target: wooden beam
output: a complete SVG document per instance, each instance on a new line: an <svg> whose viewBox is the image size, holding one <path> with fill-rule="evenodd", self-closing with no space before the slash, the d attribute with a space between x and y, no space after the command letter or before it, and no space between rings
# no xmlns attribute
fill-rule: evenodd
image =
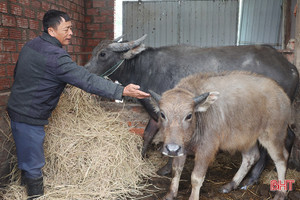
<svg viewBox="0 0 300 200"><path fill-rule="evenodd" d="M295 64L299 72L300 70L300 15L299 10L300 0L297 0L297 6L298 4L297 9L296 18L295 35L296 42L295 40Z"/></svg>
<svg viewBox="0 0 300 200"><path fill-rule="evenodd" d="M282 13L283 11L282 19L283 23L282 28L282 49L285 49L286 47L286 46L291 38L291 4L292 4L291 0L283 0L283 8Z"/></svg>

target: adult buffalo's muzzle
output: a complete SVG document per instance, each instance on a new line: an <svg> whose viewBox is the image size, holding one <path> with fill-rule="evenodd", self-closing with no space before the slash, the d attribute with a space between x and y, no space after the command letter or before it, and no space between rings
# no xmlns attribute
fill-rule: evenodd
<svg viewBox="0 0 300 200"><path fill-rule="evenodd" d="M183 150L181 146L176 144L166 144L163 149L162 153L165 155L172 157L179 156L183 156L184 154L183 155Z"/></svg>

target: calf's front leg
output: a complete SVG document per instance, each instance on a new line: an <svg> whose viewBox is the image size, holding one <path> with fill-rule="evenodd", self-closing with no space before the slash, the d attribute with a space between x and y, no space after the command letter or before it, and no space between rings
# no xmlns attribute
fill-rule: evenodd
<svg viewBox="0 0 300 200"><path fill-rule="evenodd" d="M163 199L164 200L173 200L176 196L177 198L179 184L180 178L184 165L186 159L186 155L182 156L176 157L173 158L172 169L172 173L173 177L171 183L169 191Z"/></svg>
<svg viewBox="0 0 300 200"><path fill-rule="evenodd" d="M200 190L201 186L202 187L205 177L211 159L206 159L203 157L196 154L195 157L195 162L193 171L191 177L192 190L189 200L199 200Z"/></svg>

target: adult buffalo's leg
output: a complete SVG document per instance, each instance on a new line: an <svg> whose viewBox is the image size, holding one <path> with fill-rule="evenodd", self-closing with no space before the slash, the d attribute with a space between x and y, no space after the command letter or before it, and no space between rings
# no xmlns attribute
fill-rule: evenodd
<svg viewBox="0 0 300 200"><path fill-rule="evenodd" d="M142 152L142 156L145 157L147 149L149 145L152 141L154 137L158 131L159 127L157 122L153 119L151 117L145 129L143 137L144 141L143 142Z"/></svg>
<svg viewBox="0 0 300 200"><path fill-rule="evenodd" d="M264 169L266 164L269 157L268 156L267 150L261 146L259 147L260 151L260 157L256 164L255 165L251 170L248 178L247 179L243 181L243 186L240 188L246 190L248 186L250 186L256 183L258 180L261 174Z"/></svg>
<svg viewBox="0 0 300 200"><path fill-rule="evenodd" d="M158 132L159 128L158 123L153 119L151 117L145 129L143 139L144 139L143 143L142 152L142 156L144 157L146 156L146 152L150 143L151 143L153 139L157 132ZM172 169L172 164L173 160L170 156L169 159L166 165L161 168L157 171L157 174L164 176L171 173Z"/></svg>
<svg viewBox="0 0 300 200"><path fill-rule="evenodd" d="M157 171L157 174L161 176L164 176L172 172L172 166L173 158L171 157L169 157L169 159L166 165L161 168Z"/></svg>
<svg viewBox="0 0 300 200"><path fill-rule="evenodd" d="M295 133L293 131L289 126L288 128L287 137L285 143L286 150L288 151L289 155L290 155L292 147L293 147L295 137Z"/></svg>
<svg viewBox="0 0 300 200"><path fill-rule="evenodd" d="M261 174L264 169L266 164L269 159L268 153L267 152L265 148L261 147L260 148L260 158L251 171L249 177L243 183L242 189L247 189L247 187L252 185L256 183L258 180ZM287 137L285 142L285 146L289 154L290 155L294 140L295 136L295 135L293 131L289 126L287 132Z"/></svg>
<svg viewBox="0 0 300 200"><path fill-rule="evenodd" d="M241 182L247 174L250 169L254 163L258 160L260 156L259 151L257 144L250 149L244 152L242 152L242 163L238 171L233 178L231 182L221 187L220 191L223 193L227 193L238 187Z"/></svg>
<svg viewBox="0 0 300 200"><path fill-rule="evenodd" d="M143 143L142 152L142 156L145 157L146 153L147 150L149 145L152 141L157 132L158 132L159 128L158 123L154 120L151 118L148 123L145 129L143 139L144 139ZM171 173L172 169L172 165L173 159L170 157L167 163L167 164L157 171L157 175L158 174L162 176L166 175L170 173Z"/></svg>
<svg viewBox="0 0 300 200"><path fill-rule="evenodd" d="M152 141L154 137L158 131L159 130L159 126L157 122L158 121L158 117L156 112L153 107L149 99L140 99L139 101L148 113L150 117L150 119L145 129L143 139L144 139L143 143L142 152L142 156L144 157L146 156L146 152L149 145Z"/></svg>

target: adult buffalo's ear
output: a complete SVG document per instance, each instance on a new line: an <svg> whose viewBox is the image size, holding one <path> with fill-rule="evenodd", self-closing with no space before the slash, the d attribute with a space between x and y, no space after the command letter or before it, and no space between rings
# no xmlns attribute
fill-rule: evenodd
<svg viewBox="0 0 300 200"><path fill-rule="evenodd" d="M209 107L217 100L219 96L219 92L215 91L216 92L211 92L202 94L199 96L194 98L195 106L195 111L198 112L206 112Z"/></svg>
<svg viewBox="0 0 300 200"><path fill-rule="evenodd" d="M156 112L159 112L160 111L159 104L160 99L161 101L161 96L153 91L151 90L149 90L149 92L151 96L151 100L150 100L152 105Z"/></svg>
<svg viewBox="0 0 300 200"><path fill-rule="evenodd" d="M132 49L131 49L125 53L123 54L123 58L126 59L130 59L134 57L139 54L146 49L144 44L142 44L138 46Z"/></svg>

